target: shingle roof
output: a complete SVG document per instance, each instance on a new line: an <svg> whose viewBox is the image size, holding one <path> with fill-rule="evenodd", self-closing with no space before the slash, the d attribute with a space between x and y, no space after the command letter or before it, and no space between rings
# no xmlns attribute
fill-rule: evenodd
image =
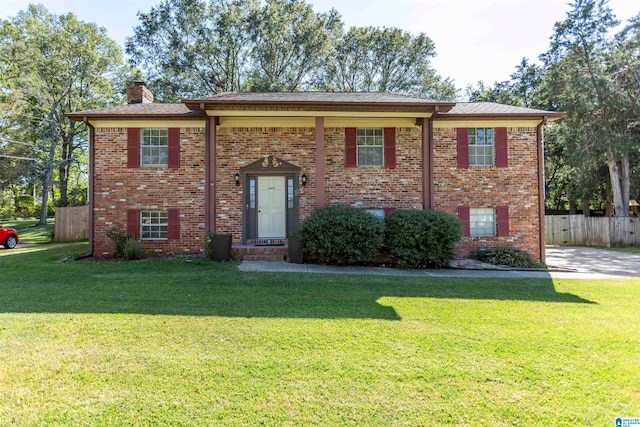
<svg viewBox="0 0 640 427"><path fill-rule="evenodd" d="M257 103L371 103L378 103L382 104L391 103L428 104L450 104L446 102L437 101L396 93L358 92L268 92L262 93L240 92L226 92L203 98L183 100L183 102L194 103L199 101L210 102Z"/></svg>
<svg viewBox="0 0 640 427"><path fill-rule="evenodd" d="M191 110L182 103L170 103L166 104L160 103L138 103L134 104L127 104L101 109L95 109L76 112L68 114L69 118L76 119L86 116L91 117L108 117L135 118L152 116L155 117L200 117L203 113Z"/></svg>
<svg viewBox="0 0 640 427"><path fill-rule="evenodd" d="M552 112L544 110L521 107L489 102L458 102L452 109L447 112L438 115L442 117L453 116L538 116L548 116L552 118L559 118L564 116L564 113Z"/></svg>
<svg viewBox="0 0 640 427"><path fill-rule="evenodd" d="M296 107L302 109L338 110L384 111L388 110L421 112L438 110L437 117L443 119L461 119L475 117L481 118L494 117L547 117L551 121L565 116L562 113L507 105L489 102L462 103L440 102L394 93L346 92L298 92L252 93L234 92L232 93L223 93L199 99L182 100L185 103L142 103L121 105L102 109L95 109L71 113L66 116L74 120L81 120L85 117L101 118L200 118L206 115L201 109L240 108L244 105L260 108L281 108Z"/></svg>

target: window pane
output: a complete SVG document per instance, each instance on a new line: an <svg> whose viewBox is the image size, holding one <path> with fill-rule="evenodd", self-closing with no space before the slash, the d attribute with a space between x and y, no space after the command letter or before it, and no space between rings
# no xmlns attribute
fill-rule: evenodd
<svg viewBox="0 0 640 427"><path fill-rule="evenodd" d="M141 129L141 166L168 166L168 129Z"/></svg>
<svg viewBox="0 0 640 427"><path fill-rule="evenodd" d="M141 211L141 231L141 239L145 240L158 239L167 239L167 232L168 228L167 213L166 211Z"/></svg>
<svg viewBox="0 0 640 427"><path fill-rule="evenodd" d="M473 207L470 211L470 234L475 237L486 236L496 236L496 219L495 210L490 208L477 209Z"/></svg>
<svg viewBox="0 0 640 427"><path fill-rule="evenodd" d="M382 128L359 128L357 131L357 160L358 166L384 166L384 141Z"/></svg>
<svg viewBox="0 0 640 427"><path fill-rule="evenodd" d="M472 128L468 130L469 150L469 162L471 166L491 166L495 165L495 159L493 129L491 128Z"/></svg>

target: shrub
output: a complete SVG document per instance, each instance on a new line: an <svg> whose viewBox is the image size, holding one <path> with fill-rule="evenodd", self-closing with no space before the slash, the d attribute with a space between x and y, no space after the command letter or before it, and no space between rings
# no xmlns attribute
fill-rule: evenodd
<svg viewBox="0 0 640 427"><path fill-rule="evenodd" d="M117 225L106 231L106 235L114 242L115 246L114 257L119 258L124 257L126 244L128 239L133 239L133 236L127 233L125 229L120 225Z"/></svg>
<svg viewBox="0 0 640 427"><path fill-rule="evenodd" d="M520 250L507 248L483 248L473 253L472 257L480 261L496 265L502 265L522 267L531 266L531 258L529 253Z"/></svg>
<svg viewBox="0 0 640 427"><path fill-rule="evenodd" d="M433 268L446 267L455 255L455 247L462 237L461 225L457 217L441 212L430 210L394 210L386 220L386 244L390 254L396 257L398 266L405 268Z"/></svg>
<svg viewBox="0 0 640 427"><path fill-rule="evenodd" d="M347 206L337 205L318 209L303 221L295 235L305 243L306 253L317 257L319 262L329 264L347 265L373 259L379 254L384 240L384 223L378 218L364 210Z"/></svg>
<svg viewBox="0 0 640 427"><path fill-rule="evenodd" d="M139 240L130 237L125 240L124 250L123 251L123 255L126 260L134 260L142 258L143 254L142 244Z"/></svg>

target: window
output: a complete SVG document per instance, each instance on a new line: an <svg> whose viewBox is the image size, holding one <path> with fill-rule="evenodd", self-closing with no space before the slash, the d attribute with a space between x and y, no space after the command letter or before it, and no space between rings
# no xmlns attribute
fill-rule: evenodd
<svg viewBox="0 0 640 427"><path fill-rule="evenodd" d="M148 167L168 166L168 154L169 150L168 141L168 129L154 129L142 129L141 132L140 146L141 154L141 166Z"/></svg>
<svg viewBox="0 0 640 427"><path fill-rule="evenodd" d="M379 219L383 221L385 220L385 209L366 209L367 212L373 215Z"/></svg>
<svg viewBox="0 0 640 427"><path fill-rule="evenodd" d="M168 218L167 211L140 211L140 225L141 223L140 236L142 240L151 240L168 239Z"/></svg>
<svg viewBox="0 0 640 427"><path fill-rule="evenodd" d="M480 209L476 208L472 208L469 210L470 226L470 236L474 237L491 236L496 236L496 214L494 209L490 208L484 208Z"/></svg>
<svg viewBox="0 0 640 427"><path fill-rule="evenodd" d="M470 128L468 131L469 155L469 166L495 166L494 135L494 130L491 128Z"/></svg>
<svg viewBox="0 0 640 427"><path fill-rule="evenodd" d="M384 145L383 128L358 128L356 137L357 163L358 166L384 166Z"/></svg>

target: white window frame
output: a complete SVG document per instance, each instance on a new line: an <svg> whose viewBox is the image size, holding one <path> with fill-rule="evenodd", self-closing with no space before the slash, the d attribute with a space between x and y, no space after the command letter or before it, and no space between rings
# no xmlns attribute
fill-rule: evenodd
<svg viewBox="0 0 640 427"><path fill-rule="evenodd" d="M469 128L468 131L469 157L469 166L495 166L495 129L491 128Z"/></svg>
<svg viewBox="0 0 640 427"><path fill-rule="evenodd" d="M469 217L470 233L470 237L493 237L497 235L497 216L496 209L492 208L470 208L470 219Z"/></svg>
<svg viewBox="0 0 640 427"><path fill-rule="evenodd" d="M168 240L168 211L154 210L142 210L140 213L140 240Z"/></svg>
<svg viewBox="0 0 640 427"><path fill-rule="evenodd" d="M356 159L358 167L384 167L384 132L383 128L357 128L356 133ZM379 155L375 155L370 153L366 153L365 150L370 151L375 150L375 153L379 151ZM379 157L379 162L378 159L375 157Z"/></svg>
<svg viewBox="0 0 640 427"><path fill-rule="evenodd" d="M140 159L142 167L168 167L168 128L144 128L140 130Z"/></svg>

